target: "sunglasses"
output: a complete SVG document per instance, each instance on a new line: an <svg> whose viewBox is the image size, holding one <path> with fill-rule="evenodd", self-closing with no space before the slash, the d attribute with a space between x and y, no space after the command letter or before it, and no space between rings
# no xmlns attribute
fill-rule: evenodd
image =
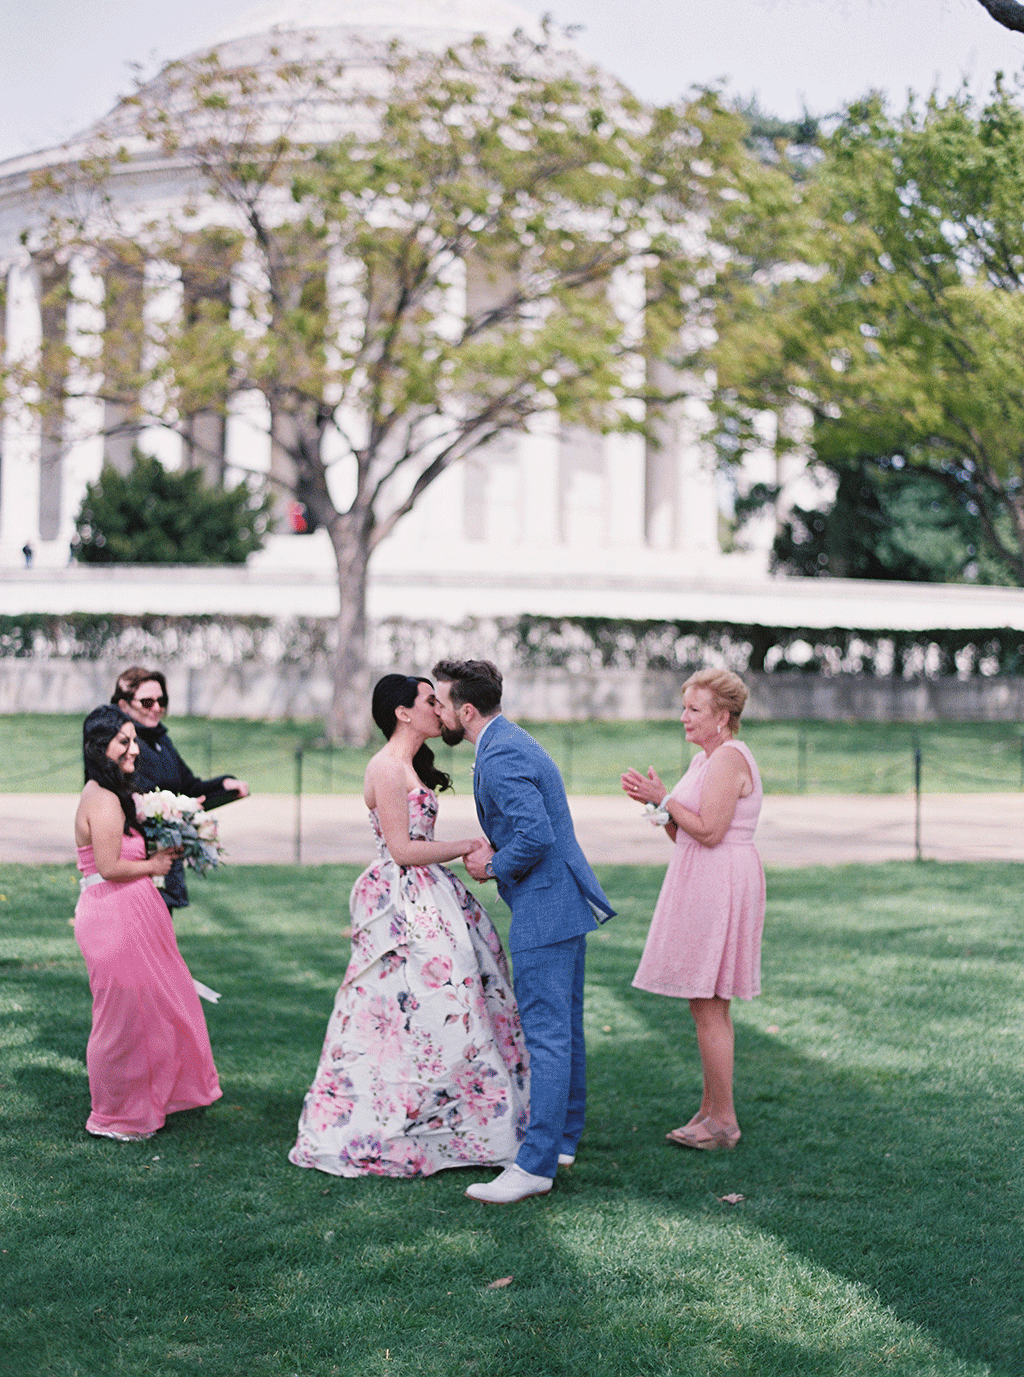
<svg viewBox="0 0 1024 1377"><path fill-rule="evenodd" d="M133 705L140 707L141 709L149 711L158 706L164 710L168 705L168 700L167 696L162 696L158 698L145 698L133 700Z"/></svg>

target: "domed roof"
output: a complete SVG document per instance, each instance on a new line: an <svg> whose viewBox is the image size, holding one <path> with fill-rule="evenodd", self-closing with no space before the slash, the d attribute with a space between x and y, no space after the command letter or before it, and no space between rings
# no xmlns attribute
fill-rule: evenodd
<svg viewBox="0 0 1024 1377"><path fill-rule="evenodd" d="M176 61L141 88L156 93L166 90L166 72L216 48L224 68L250 65L273 69L284 54L297 60L329 56L343 60L349 69L373 65L373 51L395 38L412 48L436 52L480 34L499 43L520 29L539 39L543 29L535 14L508 0L265 0L226 27L214 39ZM79 154L97 134L120 137L136 155L146 152L147 141L138 134L135 102L123 102L62 146L4 162L4 172L22 172ZM325 95L304 137L316 139L337 133L339 111L331 113L331 96ZM273 101L267 101L268 117L273 124ZM555 47L565 48L565 36L557 37Z"/></svg>
<svg viewBox="0 0 1024 1377"><path fill-rule="evenodd" d="M479 33L505 37L518 28L536 31L539 27L536 15L507 0L269 0L240 17L218 34L215 44L228 43L274 31L303 31L338 29L373 31L406 38L414 42L432 34L465 36Z"/></svg>

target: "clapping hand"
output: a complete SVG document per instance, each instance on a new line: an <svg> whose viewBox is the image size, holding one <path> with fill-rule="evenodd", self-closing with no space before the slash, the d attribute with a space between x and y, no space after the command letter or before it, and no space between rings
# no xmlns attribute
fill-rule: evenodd
<svg viewBox="0 0 1024 1377"><path fill-rule="evenodd" d="M659 805L669 792L652 766L648 768L646 777L632 767L621 775L622 788L633 801L645 804L650 803Z"/></svg>

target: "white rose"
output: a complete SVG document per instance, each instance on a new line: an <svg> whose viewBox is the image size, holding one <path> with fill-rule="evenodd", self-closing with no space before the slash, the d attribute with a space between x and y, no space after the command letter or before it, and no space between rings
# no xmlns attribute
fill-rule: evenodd
<svg viewBox="0 0 1024 1377"><path fill-rule="evenodd" d="M193 820L199 837L205 841L216 841L218 834L218 824L216 819L204 813L198 813Z"/></svg>

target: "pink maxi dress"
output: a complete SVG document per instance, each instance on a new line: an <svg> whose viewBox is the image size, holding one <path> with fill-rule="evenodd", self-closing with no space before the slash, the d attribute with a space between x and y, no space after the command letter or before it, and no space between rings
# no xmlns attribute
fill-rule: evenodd
<svg viewBox="0 0 1024 1377"><path fill-rule="evenodd" d="M753 782L752 794L738 801L733 820L722 842L711 848L701 845L679 829L638 970L632 983L635 987L658 994L683 998L752 998L760 993L760 950L765 911L765 885L763 869L752 839L764 795L759 772L750 750L743 742L732 740L717 749L738 749L748 764ZM699 751L680 782L669 793L686 808L698 813L710 758Z"/></svg>
<svg viewBox="0 0 1024 1377"><path fill-rule="evenodd" d="M75 909L75 936L86 963L93 1000L93 1021L86 1054L92 1109L86 1125L88 1131L149 1134L163 1126L166 1114L213 1103L221 1094L203 1013L188 969L178 949L170 914L149 875L126 882L101 881L84 888ZM137 832L122 838L121 860L143 860L146 844ZM85 877L98 874L91 846L78 847L78 867Z"/></svg>

